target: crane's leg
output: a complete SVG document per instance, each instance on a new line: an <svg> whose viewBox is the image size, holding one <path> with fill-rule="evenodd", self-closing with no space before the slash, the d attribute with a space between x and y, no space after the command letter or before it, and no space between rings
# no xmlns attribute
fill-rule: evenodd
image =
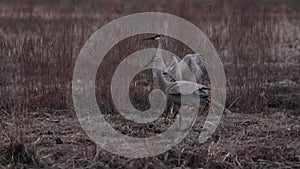
<svg viewBox="0 0 300 169"><path fill-rule="evenodd" d="M174 104L171 103L170 112L170 114L173 114Z"/></svg>
<svg viewBox="0 0 300 169"><path fill-rule="evenodd" d="M169 112L169 107L170 109L170 114L173 114L173 110L174 104L173 103L168 101L167 104L167 110L164 120L164 122L166 122Z"/></svg>
<svg viewBox="0 0 300 169"><path fill-rule="evenodd" d="M180 118L182 118L180 112L179 112L180 106L176 104L174 104L174 113L175 111L173 118L174 120L176 118L179 113L179 128L180 126L181 128L181 123L182 119Z"/></svg>
<svg viewBox="0 0 300 169"><path fill-rule="evenodd" d="M173 118L174 120L179 112L179 106L175 104L174 107L174 113Z"/></svg>
<svg viewBox="0 0 300 169"><path fill-rule="evenodd" d="M166 123L168 114L168 110L167 110L164 120L165 124Z"/></svg>

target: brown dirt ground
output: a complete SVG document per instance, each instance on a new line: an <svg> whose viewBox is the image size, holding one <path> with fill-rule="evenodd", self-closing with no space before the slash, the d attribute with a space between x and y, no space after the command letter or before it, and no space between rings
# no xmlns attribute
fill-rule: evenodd
<svg viewBox="0 0 300 169"><path fill-rule="evenodd" d="M25 147L14 148L10 147L10 143L6 142L8 138L1 139L2 144L6 145L2 149L0 158L3 164L16 159L15 165L5 166L9 168L22 168L19 166L27 166L24 168L171 168L175 167L192 168L231 168L235 167L240 168L300 168L300 118L297 114L286 111L281 111L271 110L270 113L248 114L224 113L221 121L216 131L212 137L202 144L197 141L205 115L200 115L196 123L186 138L179 144L168 151L155 157L140 159L133 159L117 156L103 150L99 149L99 154L96 156L96 146L85 133L77 120L75 112L68 110L55 111L49 110L42 110L38 112L30 112L28 117L32 122L24 132L24 137ZM127 124L117 120L121 116L117 115L111 115L110 119L114 119L112 125L120 129L123 126L129 125L134 128L134 124ZM152 134L163 131L165 127L157 127L155 124L154 127L144 132ZM2 121L5 130L9 132L11 124ZM22 156L22 164L15 158L18 154ZM8 155L10 153L14 154L15 159ZM126 133L132 132L134 136L136 131L133 130ZM219 138L219 141L215 144L212 143ZM25 157L30 160L24 161ZM10 118L8 115L4 118Z"/></svg>

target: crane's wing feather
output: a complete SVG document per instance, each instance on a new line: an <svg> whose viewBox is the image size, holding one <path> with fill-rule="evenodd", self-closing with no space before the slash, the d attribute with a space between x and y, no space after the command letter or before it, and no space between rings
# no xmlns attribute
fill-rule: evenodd
<svg viewBox="0 0 300 169"><path fill-rule="evenodd" d="M195 76L197 81L207 74L206 68L205 67L203 63L204 58L200 54L194 53L196 54L188 54L184 57L180 63L179 63L182 69L181 68L184 81L185 80L190 80L190 73L188 72L192 72Z"/></svg>
<svg viewBox="0 0 300 169"><path fill-rule="evenodd" d="M165 71L169 73L175 73L176 65L177 63L178 65L178 62L175 56L173 56L172 63L171 61L170 65Z"/></svg>
<svg viewBox="0 0 300 169"><path fill-rule="evenodd" d="M197 94L197 91L205 90L209 90L209 88L208 87L204 85L191 82L187 81L177 81L175 85L170 88L169 88L168 92L170 93L168 94L175 94L190 95L196 92Z"/></svg>

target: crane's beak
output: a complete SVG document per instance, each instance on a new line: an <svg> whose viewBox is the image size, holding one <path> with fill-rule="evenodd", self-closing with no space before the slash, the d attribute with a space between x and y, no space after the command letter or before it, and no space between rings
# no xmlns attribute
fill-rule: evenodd
<svg viewBox="0 0 300 169"><path fill-rule="evenodd" d="M154 40L156 39L153 37L149 38L146 38L141 41Z"/></svg>

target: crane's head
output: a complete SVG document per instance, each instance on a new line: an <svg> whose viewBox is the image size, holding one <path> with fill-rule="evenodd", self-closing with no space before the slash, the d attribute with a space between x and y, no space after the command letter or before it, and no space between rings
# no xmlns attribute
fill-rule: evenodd
<svg viewBox="0 0 300 169"><path fill-rule="evenodd" d="M158 34L153 37L143 39L143 41L150 40L161 40L162 38L162 36Z"/></svg>

